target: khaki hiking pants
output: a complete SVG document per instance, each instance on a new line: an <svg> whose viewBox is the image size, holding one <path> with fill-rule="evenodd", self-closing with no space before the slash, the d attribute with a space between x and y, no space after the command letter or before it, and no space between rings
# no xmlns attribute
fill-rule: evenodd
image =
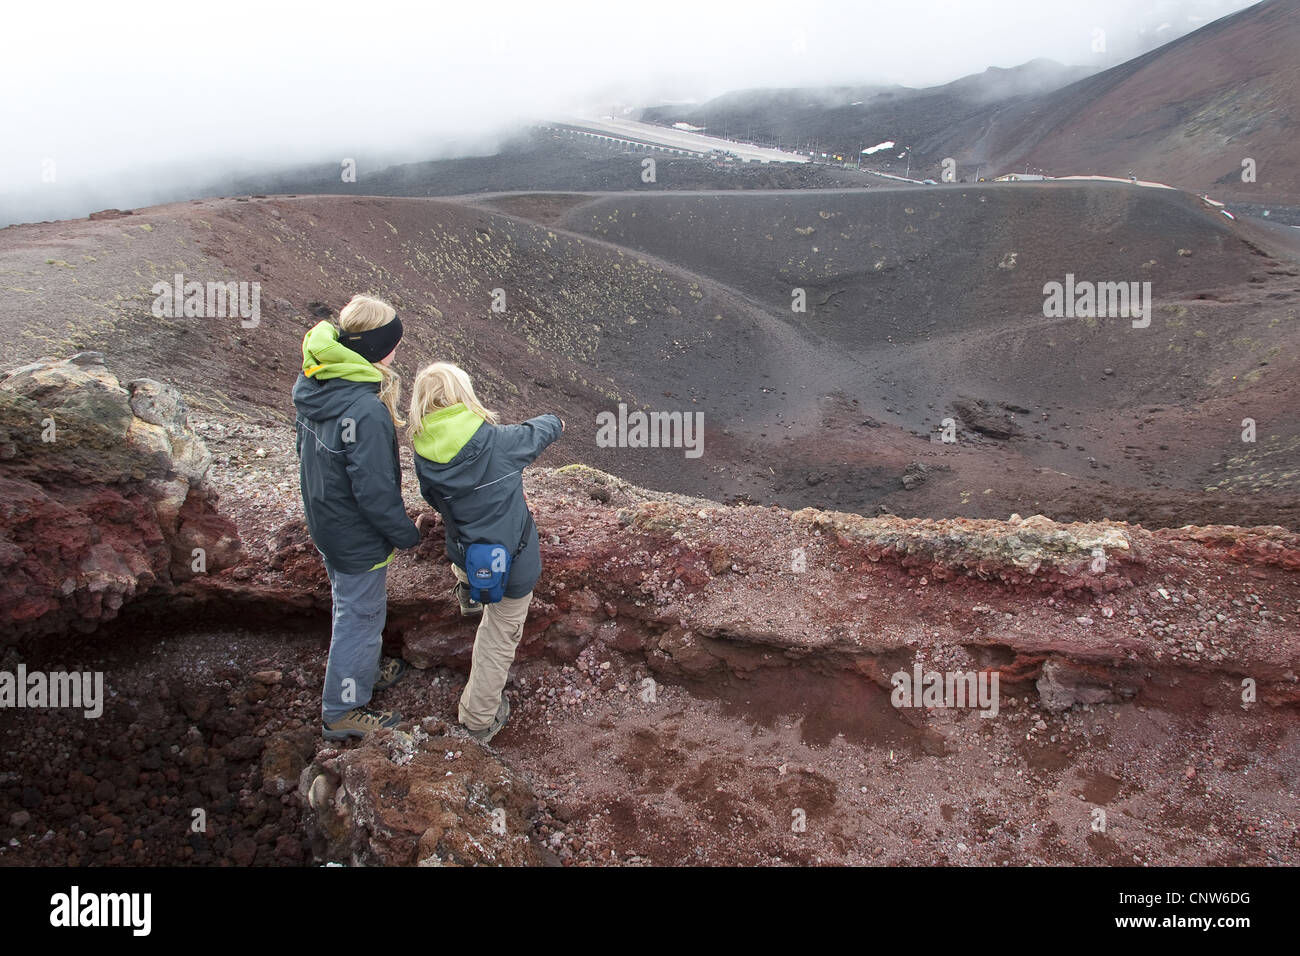
<svg viewBox="0 0 1300 956"><path fill-rule="evenodd" d="M523 627L532 597L532 591L520 598L503 597L500 602L484 604L482 615L473 646L471 671L459 704L458 721L470 731L484 730L492 724L500 706L501 696L523 632ZM462 567L452 564L455 575L462 584L468 584L468 578Z"/></svg>

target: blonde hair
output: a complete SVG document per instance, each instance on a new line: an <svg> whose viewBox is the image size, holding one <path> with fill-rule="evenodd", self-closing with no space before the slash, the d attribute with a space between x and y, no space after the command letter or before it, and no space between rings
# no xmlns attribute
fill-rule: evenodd
<svg viewBox="0 0 1300 956"><path fill-rule="evenodd" d="M396 311L391 305L377 298L358 294L341 310L338 323L343 332L362 332L381 327L391 322L396 315ZM400 403L401 377L387 365L372 363L381 375L379 398L388 409L396 426L401 426L405 424L400 418L398 408Z"/></svg>
<svg viewBox="0 0 1300 956"><path fill-rule="evenodd" d="M414 381L410 410L410 434L412 439L423 431L423 418L432 411L462 403L474 413L491 424L497 424L500 418L495 412L485 408L477 398L469 375L461 368L451 363L436 362L420 370Z"/></svg>

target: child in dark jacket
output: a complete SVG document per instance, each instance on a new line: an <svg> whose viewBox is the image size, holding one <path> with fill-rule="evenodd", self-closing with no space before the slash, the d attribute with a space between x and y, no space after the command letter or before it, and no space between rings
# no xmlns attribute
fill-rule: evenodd
<svg viewBox="0 0 1300 956"><path fill-rule="evenodd" d="M422 369L415 378L410 413L416 470L423 497L441 514L446 532L445 548L459 582L454 589L464 615L482 613L475 640L470 675L459 705L459 720L479 741L489 742L506 722L510 708L504 689L541 567L537 529L523 495L522 470L562 433L565 424L556 415L543 415L518 425L499 425L497 415L483 407L476 396L469 375L454 364L439 362ZM478 542L504 544L514 554L502 600L481 605L471 599L465 568L467 545Z"/></svg>
<svg viewBox="0 0 1300 956"><path fill-rule="evenodd" d="M294 387L301 494L309 532L324 561L331 585L333 609L332 635L323 692L322 715L325 739L338 740L397 725L400 714L368 708L373 692L392 685L406 669L403 661L381 658L382 633L386 616L386 569L397 549L418 545L419 535L403 504L395 424L401 382L389 367L403 330L392 306L367 296L355 296L340 313L339 327L322 320L304 337L302 372Z"/></svg>

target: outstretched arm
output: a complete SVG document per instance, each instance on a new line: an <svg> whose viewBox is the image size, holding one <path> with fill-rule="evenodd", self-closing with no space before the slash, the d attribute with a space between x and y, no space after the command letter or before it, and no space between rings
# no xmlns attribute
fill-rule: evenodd
<svg viewBox="0 0 1300 956"><path fill-rule="evenodd" d="M553 442L559 438L564 428L563 420L552 414L544 414L517 425L499 426L498 446L514 466L521 469L532 462Z"/></svg>

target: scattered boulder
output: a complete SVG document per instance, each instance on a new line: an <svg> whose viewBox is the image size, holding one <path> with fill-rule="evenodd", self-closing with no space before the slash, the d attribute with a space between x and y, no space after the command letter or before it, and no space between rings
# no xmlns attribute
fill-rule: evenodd
<svg viewBox="0 0 1300 956"><path fill-rule="evenodd" d="M952 407L965 426L969 429L990 438L1005 440L1020 436L1024 433L1012 416L994 406L986 400L963 398L953 402Z"/></svg>
<svg viewBox="0 0 1300 956"><path fill-rule="evenodd" d="M929 470L923 463L913 462L907 466L901 479L902 486L906 490L912 490L925 483L928 478Z"/></svg>

